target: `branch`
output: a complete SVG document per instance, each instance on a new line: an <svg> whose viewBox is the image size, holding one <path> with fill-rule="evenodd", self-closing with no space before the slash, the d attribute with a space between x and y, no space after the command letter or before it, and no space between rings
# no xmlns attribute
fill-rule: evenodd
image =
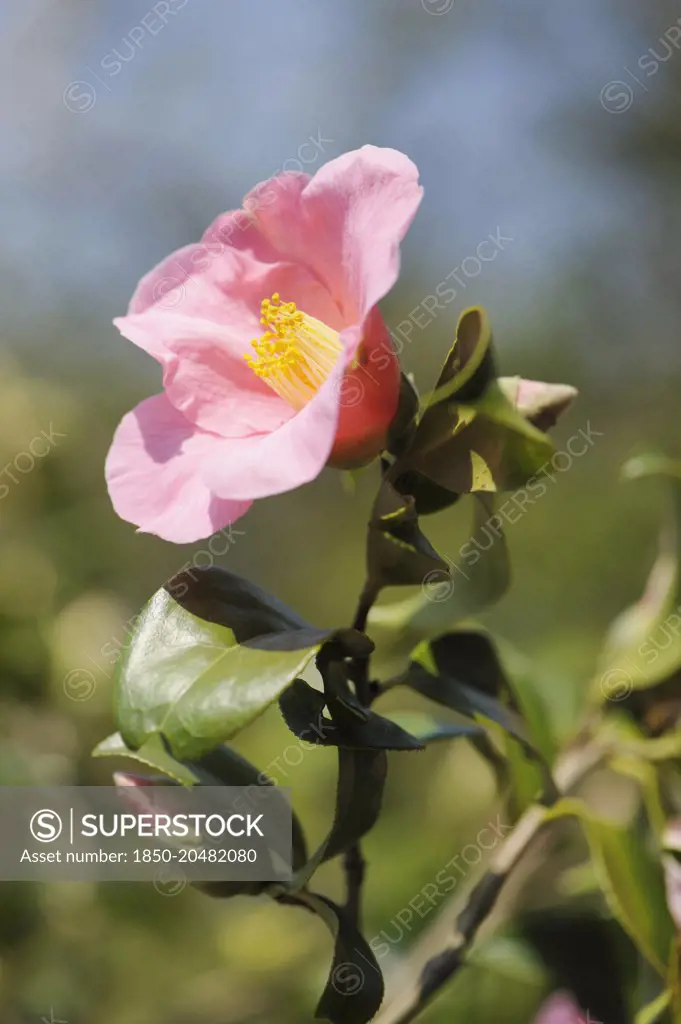
<svg viewBox="0 0 681 1024"><path fill-rule="evenodd" d="M455 976L465 962L465 957L476 938L480 928L495 907L500 893L514 868L519 862L545 823L545 808L555 805L561 797L571 790L602 760L606 753L601 746L588 745L567 754L557 762L555 793L544 795L542 804L535 804L528 808L492 858L489 868L472 890L465 906L455 917L453 933L444 948L422 966L416 963L404 969L411 975L408 986L376 1019L375 1024L408 1024L413 1021L446 983Z"/></svg>
<svg viewBox="0 0 681 1024"><path fill-rule="evenodd" d="M361 926L361 906L362 888L366 870L366 864L359 842L347 849L344 856L343 865L346 881L346 901L345 908L350 919L359 930ZM353 659L353 679L356 689L357 698L367 708L373 700L369 678L369 657ZM377 596L377 591L367 580L361 592L352 625L356 629L364 633L369 613Z"/></svg>
<svg viewBox="0 0 681 1024"><path fill-rule="evenodd" d="M372 695L369 683L369 664L370 656L363 658L355 658L353 664L353 680L355 684L358 698L366 707L372 703ZM359 598L358 604L352 624L352 628L365 633L368 616L378 595L377 589L367 581L364 585Z"/></svg>

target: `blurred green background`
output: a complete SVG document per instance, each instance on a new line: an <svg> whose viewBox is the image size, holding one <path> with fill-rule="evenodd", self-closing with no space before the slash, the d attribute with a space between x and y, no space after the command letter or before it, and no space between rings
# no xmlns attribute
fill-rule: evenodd
<svg viewBox="0 0 681 1024"><path fill-rule="evenodd" d="M655 546L660 507L652 490L618 482L620 464L633 452L653 446L679 456L681 152L681 54L664 35L681 17L677 4L578 0L570 5L436 0L288 0L232 0L218 5L176 0L165 25L139 0L24 0L1 7L5 131L2 140L0 438L0 509L0 779L3 783L106 784L111 765L89 759L92 746L112 731L111 690L116 658L139 607L163 581L193 558L206 565L206 544L176 548L117 520L107 499L102 466L116 423L133 404L160 387L156 366L109 325L124 309L139 277L168 252L195 239L219 211L236 206L251 184L295 163L309 138L323 140L308 169L368 141L405 150L419 166L427 195L404 249L404 274L383 308L395 333L435 286L498 230L513 240L479 273L465 274L455 301L428 326L414 328L402 358L423 391L432 385L462 308L480 301L491 313L502 372L577 385L581 398L555 432L558 448L588 423L601 437L509 531L514 587L481 621L535 661L547 718L556 737L567 737L579 719L603 630L640 592ZM75 1024L217 1024L310 1021L331 955L320 923L299 911L241 899L219 904L189 890L169 899L148 886L1 885L0 890L0 1020L15 1024L54 1017ZM395 916L496 813L495 783L489 768L465 742L393 758L385 814L368 841L367 933L390 932L390 955L381 961L394 985L414 937L436 914L415 920L398 942ZM332 471L298 492L258 503L236 527L217 564L247 575L323 626L348 623L362 579L363 527L376 486L376 467L360 473L354 495ZM524 1023L552 983L537 952L510 928L422 1019ZM322 835L334 775L333 756L309 751L301 761L275 709L238 740L246 755L288 785L313 837ZM466 535L469 511L463 505L428 522L432 542L453 559ZM524 906L550 906L557 894L535 882L520 897ZM340 875L331 867L322 876L330 894L340 895Z"/></svg>

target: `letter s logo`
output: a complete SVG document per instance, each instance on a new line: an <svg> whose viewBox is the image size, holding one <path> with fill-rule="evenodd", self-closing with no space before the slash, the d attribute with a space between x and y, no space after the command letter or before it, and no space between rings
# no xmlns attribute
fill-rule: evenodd
<svg viewBox="0 0 681 1024"><path fill-rule="evenodd" d="M57 839L62 832L63 824L60 817L55 811L48 809L44 809L35 813L31 819L29 827L34 838L40 842L51 842Z"/></svg>

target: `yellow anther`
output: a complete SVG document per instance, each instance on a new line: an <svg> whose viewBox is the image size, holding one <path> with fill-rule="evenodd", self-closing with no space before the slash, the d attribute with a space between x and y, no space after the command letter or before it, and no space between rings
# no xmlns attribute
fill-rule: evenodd
<svg viewBox="0 0 681 1024"><path fill-rule="evenodd" d="M270 299L264 299L261 304L261 323L267 330L251 343L256 355L246 354L245 358L251 368L281 397L297 410L302 409L316 393L332 371L342 350L339 334L322 322L297 309L295 302L281 303L280 294L275 292Z"/></svg>

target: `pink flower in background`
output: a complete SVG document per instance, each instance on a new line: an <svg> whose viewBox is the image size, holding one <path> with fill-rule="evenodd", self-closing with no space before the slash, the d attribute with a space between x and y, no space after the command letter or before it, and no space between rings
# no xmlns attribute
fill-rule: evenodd
<svg viewBox="0 0 681 1024"><path fill-rule="evenodd" d="M201 241L172 254L139 283L126 316L114 321L122 334L162 364L164 393L145 400L122 420L105 464L109 493L117 513L143 530L181 544L203 538L241 517L255 499L293 489L315 478L326 464L347 468L364 464L379 454L398 403L400 368L377 304L397 281L400 245L422 197L416 166L395 150L367 146L329 162L312 178L304 174L282 174L258 185L244 200L244 210L223 214L209 228Z"/></svg>
<svg viewBox="0 0 681 1024"><path fill-rule="evenodd" d="M544 1004L533 1024L597 1024L597 1021L589 1021L589 1017L584 1015L573 1000L567 993L559 992L550 997Z"/></svg>

